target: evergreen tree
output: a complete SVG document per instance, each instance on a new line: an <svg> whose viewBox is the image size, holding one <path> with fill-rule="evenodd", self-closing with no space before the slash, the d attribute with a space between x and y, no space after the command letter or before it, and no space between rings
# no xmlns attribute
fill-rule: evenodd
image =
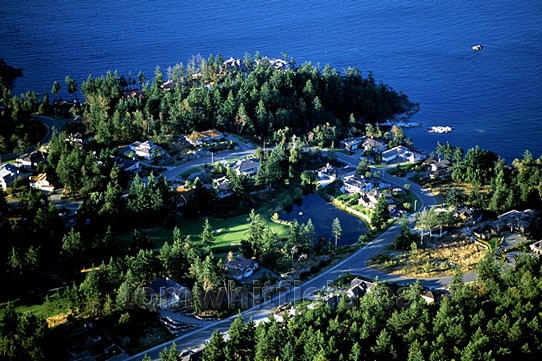
<svg viewBox="0 0 542 361"><path fill-rule="evenodd" d="M388 220L390 216L389 213L388 206L385 196L381 195L378 200L373 211L371 219L371 224L376 230L381 230Z"/></svg>

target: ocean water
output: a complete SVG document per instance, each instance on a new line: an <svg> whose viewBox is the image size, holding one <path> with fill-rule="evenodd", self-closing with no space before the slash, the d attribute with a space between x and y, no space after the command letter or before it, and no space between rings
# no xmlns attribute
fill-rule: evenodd
<svg viewBox="0 0 542 361"><path fill-rule="evenodd" d="M298 62L328 63L339 70L351 66L358 67L364 75L371 70L377 79L408 95L411 100L421 104L421 111L411 119L423 123L423 127L406 131L418 147L428 151L434 149L437 141L447 141L465 148L477 145L495 151L510 161L528 149L537 157L542 155L542 28L539 24L542 14L542 1L484 1L362 0L358 1L222 0L201 1L171 0L120 0L114 1L96 0L87 2L59 0L0 0L0 54L10 65L23 68L24 76L15 82L13 91L17 94L30 90L41 92L50 91L53 80L62 83L68 74L80 83L90 74L97 77L112 69L126 75L130 72L135 76L141 69L150 79L157 65L164 70L197 54L204 56L220 53L225 57L242 57L246 51L279 58L284 51ZM449 125L456 129L445 136L427 133L424 129L434 125ZM470 47L475 44L484 44L483 51L473 52Z"/></svg>

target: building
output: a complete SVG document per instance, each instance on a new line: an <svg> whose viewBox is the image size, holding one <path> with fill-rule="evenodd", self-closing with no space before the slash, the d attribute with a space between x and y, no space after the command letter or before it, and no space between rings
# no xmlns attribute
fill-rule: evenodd
<svg viewBox="0 0 542 361"><path fill-rule="evenodd" d="M257 174L258 171L260 166L260 162L258 159L254 158L249 158L247 159L241 160L235 163L234 168L234 169L238 175L252 176Z"/></svg>
<svg viewBox="0 0 542 361"><path fill-rule="evenodd" d="M445 159L440 161L436 162L429 163L430 171L429 176L433 179L450 177L451 173L451 163L449 160Z"/></svg>
<svg viewBox="0 0 542 361"><path fill-rule="evenodd" d="M325 166L316 170L317 175L319 179L319 183L322 182L327 182L326 185L336 180L337 179L341 179L354 172L354 169L348 166L342 167L335 167L328 163Z"/></svg>
<svg viewBox="0 0 542 361"><path fill-rule="evenodd" d="M381 153L387 150L387 145L383 142L371 138L367 138L363 141L362 146L365 151L369 151L371 150L378 153Z"/></svg>
<svg viewBox="0 0 542 361"><path fill-rule="evenodd" d="M541 253L542 255L542 240L534 243L529 246L532 252L533 252L540 255Z"/></svg>
<svg viewBox="0 0 542 361"><path fill-rule="evenodd" d="M227 260L224 266L229 272L232 277L238 281L251 276L259 267L258 263L251 259L247 259L240 256L238 256L230 260Z"/></svg>
<svg viewBox="0 0 542 361"><path fill-rule="evenodd" d="M52 192L54 191L54 187L47 179L47 175L46 173L42 173L35 176L31 176L29 177L30 187L41 190L47 192Z"/></svg>
<svg viewBox="0 0 542 361"><path fill-rule="evenodd" d="M358 149L361 144L368 138L365 137L352 137L344 139L340 143L340 145L344 148L348 150L353 150Z"/></svg>
<svg viewBox="0 0 542 361"><path fill-rule="evenodd" d="M213 180L213 187L217 192L217 198L222 199L230 196L234 194L231 190L231 181L226 177L224 176Z"/></svg>
<svg viewBox="0 0 542 361"><path fill-rule="evenodd" d="M183 307L191 302L191 293L190 289L167 277L161 277L163 278L156 279L146 285L144 289L148 296L150 301L160 309L167 309Z"/></svg>
<svg viewBox="0 0 542 361"><path fill-rule="evenodd" d="M193 133L184 137L188 142L194 146L198 146L212 141L218 141L224 138L224 134L215 129L199 132L194 131Z"/></svg>
<svg viewBox="0 0 542 361"><path fill-rule="evenodd" d="M424 158L422 155L415 152L403 146L398 146L389 150L382 152L382 161L387 163L397 159L410 162L416 162L421 160Z"/></svg>
<svg viewBox="0 0 542 361"><path fill-rule="evenodd" d="M166 153L162 148L156 145L151 141L139 142L137 141L129 145L129 147L137 156L145 159L150 161L158 157L165 155Z"/></svg>
<svg viewBox="0 0 542 361"><path fill-rule="evenodd" d="M21 173L21 169L12 164L4 164L4 165L0 167L0 188L5 189L10 188L15 179L22 175Z"/></svg>
<svg viewBox="0 0 542 361"><path fill-rule="evenodd" d="M120 169L126 172L134 172L138 171L141 167L140 168L140 163L137 161L122 157L115 157L114 160L115 166Z"/></svg>
<svg viewBox="0 0 542 361"><path fill-rule="evenodd" d="M342 191L350 194L361 193L367 193L373 190L373 184L366 181L365 177L355 174L353 175L347 176L344 178L343 185L341 189Z"/></svg>

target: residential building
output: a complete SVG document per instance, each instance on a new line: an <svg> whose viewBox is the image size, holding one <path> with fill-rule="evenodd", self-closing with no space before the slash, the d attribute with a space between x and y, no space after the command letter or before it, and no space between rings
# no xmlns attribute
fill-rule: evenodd
<svg viewBox="0 0 542 361"><path fill-rule="evenodd" d="M152 141L148 141L142 142L137 141L129 145L129 148L134 151L137 156L145 159L149 161L161 156L167 154L162 148L156 145Z"/></svg>
<svg viewBox="0 0 542 361"><path fill-rule="evenodd" d="M227 260L224 266L229 272L232 277L238 281L251 276L259 267L258 263L251 259L247 259L241 256L237 256L231 260Z"/></svg>
<svg viewBox="0 0 542 361"><path fill-rule="evenodd" d="M137 161L122 157L115 157L114 160L115 166L120 169L126 172L134 172L138 171L141 167L139 162Z"/></svg>
<svg viewBox="0 0 542 361"><path fill-rule="evenodd" d="M188 142L194 146L198 146L204 143L213 141L217 141L224 138L224 134L215 129L210 130L199 132L194 131L193 133L184 137Z"/></svg>
<svg viewBox="0 0 542 361"><path fill-rule="evenodd" d="M47 157L45 152L39 151L35 151L28 154L20 157L16 159L15 165L26 170L31 170L35 169L38 164L44 162L45 162Z"/></svg>
<svg viewBox="0 0 542 361"><path fill-rule="evenodd" d="M542 255L542 240L534 243L529 246L532 252L533 252L540 255L541 253Z"/></svg>
<svg viewBox="0 0 542 361"><path fill-rule="evenodd" d="M22 173L20 168L12 164L4 164L4 165L0 167L0 188L4 189L4 190L10 187L15 179L23 174L20 173Z"/></svg>
<svg viewBox="0 0 542 361"><path fill-rule="evenodd" d="M335 167L328 163L325 166L316 170L317 175L320 181L329 181L329 183L334 181L337 179L341 179L354 172L354 169L348 166L342 167Z"/></svg>
<svg viewBox="0 0 542 361"><path fill-rule="evenodd" d="M191 293L190 289L178 283L174 280L167 277L161 277L163 278L156 279L144 286L145 292L149 295L152 302L156 302L157 309L168 309L185 306L189 302L191 301Z"/></svg>
<svg viewBox="0 0 542 361"><path fill-rule="evenodd" d="M231 190L231 181L226 177L224 176L213 180L213 186L214 188L217 192L217 197L220 199L225 198L232 195L233 193Z"/></svg>
<svg viewBox="0 0 542 361"><path fill-rule="evenodd" d="M415 152L403 146L398 146L393 148L382 153L382 161L387 163L397 159L410 162L416 162L421 160L424 158L422 155Z"/></svg>
<svg viewBox="0 0 542 361"><path fill-rule="evenodd" d="M429 174L430 178L434 179L439 178L445 178L450 177L451 173L451 163L449 160L445 159L437 162L433 162L429 164L430 168L430 172Z"/></svg>
<svg viewBox="0 0 542 361"><path fill-rule="evenodd" d="M30 187L44 191L48 192L52 192L54 191L54 187L47 179L47 175L46 173L42 173L35 176L31 176L29 177Z"/></svg>
<svg viewBox="0 0 542 361"><path fill-rule="evenodd" d="M378 195L375 191L363 194L362 194L359 200L359 204L366 208L370 209L374 209L378 200Z"/></svg>
<svg viewBox="0 0 542 361"><path fill-rule="evenodd" d="M257 174L258 171L260 166L260 162L258 159L254 158L247 158L249 159L244 159L239 161L235 163L234 168L234 169L238 175L252 176Z"/></svg>
<svg viewBox="0 0 542 361"><path fill-rule="evenodd" d="M359 175L355 174L348 176L344 177L342 191L350 194L361 193L367 193L373 190L373 183L367 181L364 176Z"/></svg>
<svg viewBox="0 0 542 361"><path fill-rule="evenodd" d="M367 151L372 150L378 153L382 153L383 152L387 149L387 145L385 143L375 139L369 138L367 138L363 141L362 146L365 151Z"/></svg>
<svg viewBox="0 0 542 361"><path fill-rule="evenodd" d="M353 150L358 149L361 144L368 138L364 137L351 137L343 140L340 143L342 147L348 150Z"/></svg>

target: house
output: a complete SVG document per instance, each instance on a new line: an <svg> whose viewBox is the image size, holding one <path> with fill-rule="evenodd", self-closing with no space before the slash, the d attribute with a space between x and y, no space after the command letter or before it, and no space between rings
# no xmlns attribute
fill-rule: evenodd
<svg viewBox="0 0 542 361"><path fill-rule="evenodd" d="M439 178L445 178L450 177L451 173L451 163L449 160L445 159L440 161L431 163L429 164L430 170L430 175L429 173L430 178L434 179Z"/></svg>
<svg viewBox="0 0 542 361"><path fill-rule="evenodd" d="M520 231L524 233L530 226L532 221L536 218L536 213L533 209L528 209L523 211L512 210L503 214L498 216L498 220L494 223L498 223L498 227L503 226L509 228L511 232L515 230Z"/></svg>
<svg viewBox="0 0 542 361"><path fill-rule="evenodd" d="M415 152L403 146L398 146L389 150L382 152L382 161L387 163L397 159L410 162L416 162L421 160L424 158L422 155Z"/></svg>
<svg viewBox="0 0 542 361"><path fill-rule="evenodd" d="M479 210L468 207L461 207L456 210L455 216L462 220L463 221L467 222L474 223L474 224L480 222L483 216L482 212Z"/></svg>
<svg viewBox="0 0 542 361"><path fill-rule="evenodd" d="M145 285L144 289L148 296L150 301L160 309L169 309L177 307L182 307L191 302L191 293L190 289L167 277L163 277L154 280L146 285Z"/></svg>
<svg viewBox="0 0 542 361"><path fill-rule="evenodd" d="M177 207L181 207L184 206L190 202L195 193L195 189L188 189L181 185L175 188L176 192L175 193L175 198L177 206Z"/></svg>
<svg viewBox="0 0 542 361"><path fill-rule="evenodd" d="M326 185L336 180L337 179L341 179L354 172L354 169L348 166L342 167L335 167L328 163L325 166L316 170L317 175L319 180L319 184L323 185L324 182Z"/></svg>
<svg viewBox="0 0 542 361"><path fill-rule="evenodd" d="M541 253L542 255L542 240L534 243L529 246L532 252L533 252L540 255Z"/></svg>
<svg viewBox="0 0 542 361"><path fill-rule="evenodd" d="M141 167L139 162L137 161L122 157L116 157L115 156L114 161L115 166L123 171L128 172L134 172L138 171Z"/></svg>
<svg viewBox="0 0 542 361"><path fill-rule="evenodd" d="M36 168L38 164L39 164L46 161L46 153L39 151L35 151L31 153L18 158L17 159L15 163L17 166L26 170L32 170Z"/></svg>
<svg viewBox="0 0 542 361"><path fill-rule="evenodd" d="M230 274L234 279L239 281L243 279L251 276L259 267L258 263L251 259L247 259L241 256L237 256L234 258L225 262L224 267Z"/></svg>
<svg viewBox="0 0 542 361"><path fill-rule="evenodd" d="M348 150L354 150L359 148L360 144L361 144L368 138L364 137L351 137L345 139L340 142L340 145L344 148Z"/></svg>
<svg viewBox="0 0 542 361"><path fill-rule="evenodd" d="M204 143L213 141L217 141L224 138L224 134L215 129L210 130L199 132L194 131L193 133L184 137L188 142L194 146L198 146Z"/></svg>
<svg viewBox="0 0 542 361"><path fill-rule="evenodd" d="M387 145L383 142L371 138L367 138L362 142L362 146L365 151L367 151L372 150L378 153L382 153L383 152L387 149Z"/></svg>
<svg viewBox="0 0 542 361"><path fill-rule="evenodd" d="M367 193L373 190L373 184L370 182L366 182L365 177L355 174L353 175L347 176L344 178L343 185L341 189L342 191L350 194L361 193Z"/></svg>
<svg viewBox="0 0 542 361"><path fill-rule="evenodd" d="M260 166L260 162L258 159L254 158L249 158L247 159L241 160L235 163L234 168L234 169L238 175L252 176L257 174L258 171Z"/></svg>
<svg viewBox="0 0 542 361"><path fill-rule="evenodd" d="M12 164L4 164L4 165L0 167L0 188L4 189L4 190L10 187L16 178L17 178L23 174L20 173L22 173L20 168Z"/></svg>
<svg viewBox="0 0 542 361"><path fill-rule="evenodd" d="M145 159L149 161L153 160L157 157L167 154L162 148L156 145L152 141L148 141L142 142L137 141L129 145L129 148L134 151L137 156Z"/></svg>
<svg viewBox="0 0 542 361"><path fill-rule="evenodd" d="M374 285L374 283L357 278L354 278L351 282L349 287L347 291L347 296L352 299L353 298L358 298L370 291L370 290Z"/></svg>
<svg viewBox="0 0 542 361"><path fill-rule="evenodd" d="M226 177L224 176L213 180L213 187L217 192L217 197L220 199L225 198L232 195L233 193L231 190L231 181Z"/></svg>
<svg viewBox="0 0 542 361"><path fill-rule="evenodd" d="M358 202L361 205L366 208L370 209L374 209L378 201L378 195L374 192L370 192L368 193L362 194Z"/></svg>
<svg viewBox="0 0 542 361"><path fill-rule="evenodd" d="M48 192L52 192L54 191L54 187L47 179L47 175L46 173L42 173L35 176L31 176L29 177L30 187L44 191Z"/></svg>

